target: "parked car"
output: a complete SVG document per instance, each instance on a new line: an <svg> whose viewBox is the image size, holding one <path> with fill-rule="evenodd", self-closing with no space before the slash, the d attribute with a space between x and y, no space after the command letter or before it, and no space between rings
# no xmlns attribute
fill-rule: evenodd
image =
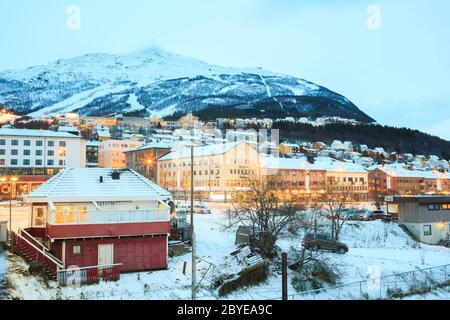
<svg viewBox="0 0 450 320"><path fill-rule="evenodd" d="M372 213L371 220L378 220L383 219L383 217L387 214L382 210L374 210Z"/></svg>
<svg viewBox="0 0 450 320"><path fill-rule="evenodd" d="M316 251L323 250L327 250L341 254L346 254L349 250L348 246L345 244L335 240L335 239L328 235L320 234L312 235L314 234L307 234L303 240L303 245L306 249Z"/></svg>
<svg viewBox="0 0 450 320"><path fill-rule="evenodd" d="M391 214L385 214L382 218L381 220L384 222L388 223L393 222L399 221L398 220L398 215L394 214L395 215Z"/></svg>
<svg viewBox="0 0 450 320"><path fill-rule="evenodd" d="M367 221L371 220L372 212L371 210L365 209L363 210L361 210L357 211L359 215L360 220Z"/></svg>
<svg viewBox="0 0 450 320"><path fill-rule="evenodd" d="M361 212L359 211L349 211L347 215L347 220L352 221L356 221L361 220Z"/></svg>
<svg viewBox="0 0 450 320"><path fill-rule="evenodd" d="M199 204L194 206L194 212L198 214L209 214L213 213L211 211L206 205L202 204Z"/></svg>

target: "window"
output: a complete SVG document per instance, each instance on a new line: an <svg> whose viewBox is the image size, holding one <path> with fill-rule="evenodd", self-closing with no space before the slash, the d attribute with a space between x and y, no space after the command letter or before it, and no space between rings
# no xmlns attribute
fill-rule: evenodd
<svg viewBox="0 0 450 320"><path fill-rule="evenodd" d="M11 165L18 165L18 160L16 159L11 159Z"/></svg>
<svg viewBox="0 0 450 320"><path fill-rule="evenodd" d="M31 155L31 151L29 150L23 150L24 157L25 156L30 156Z"/></svg>
<svg viewBox="0 0 450 320"><path fill-rule="evenodd" d="M23 161L23 165L28 166L30 165L30 160L28 159L24 159Z"/></svg>
<svg viewBox="0 0 450 320"><path fill-rule="evenodd" d="M12 141L11 139L11 145L16 146L20 145L19 144L19 141L17 139L13 139Z"/></svg>
<svg viewBox="0 0 450 320"><path fill-rule="evenodd" d="M440 205L438 204L429 204L428 206L428 210L431 211L436 211L440 210Z"/></svg>
<svg viewBox="0 0 450 320"><path fill-rule="evenodd" d="M52 150L48 150L47 154L49 155L47 156L54 156L54 151Z"/></svg>
<svg viewBox="0 0 450 320"><path fill-rule="evenodd" d="M36 146L41 147L43 146L43 141L41 140L36 140Z"/></svg>
<svg viewBox="0 0 450 320"><path fill-rule="evenodd" d="M432 234L432 232L431 225L425 225L423 226L424 232L424 236L431 236Z"/></svg>
<svg viewBox="0 0 450 320"><path fill-rule="evenodd" d="M6 145L6 140L4 139L0 139L0 145L4 145L2 146Z"/></svg>
<svg viewBox="0 0 450 320"><path fill-rule="evenodd" d="M54 141L48 141L48 147L54 147L55 143Z"/></svg>
<svg viewBox="0 0 450 320"><path fill-rule="evenodd" d="M448 204L443 204L442 207L443 210L450 210L450 203L446 203Z"/></svg>
<svg viewBox="0 0 450 320"><path fill-rule="evenodd" d="M64 164L64 160L59 160L59 166L63 166Z"/></svg>
<svg viewBox="0 0 450 320"><path fill-rule="evenodd" d="M42 156L43 155L43 151L41 150L36 150L36 156Z"/></svg>
<svg viewBox="0 0 450 320"><path fill-rule="evenodd" d="M6 163L5 159L0 159L0 165L5 165Z"/></svg>
<svg viewBox="0 0 450 320"><path fill-rule="evenodd" d="M72 254L75 255L81 255L81 245L73 245L72 248Z"/></svg>
<svg viewBox="0 0 450 320"><path fill-rule="evenodd" d="M66 142L64 141L60 141L59 143L59 147L66 147Z"/></svg>
<svg viewBox="0 0 450 320"><path fill-rule="evenodd" d="M54 160L48 160L47 163L47 165L52 166L54 165Z"/></svg>
<svg viewBox="0 0 450 320"><path fill-rule="evenodd" d="M0 155L5 155L6 154L6 150L4 149L0 149Z"/></svg>
<svg viewBox="0 0 450 320"><path fill-rule="evenodd" d="M35 163L37 166L41 166L42 164L42 160L36 160Z"/></svg>
<svg viewBox="0 0 450 320"><path fill-rule="evenodd" d="M24 146L31 146L31 140L24 140Z"/></svg>
<svg viewBox="0 0 450 320"><path fill-rule="evenodd" d="M11 151L11 155L16 156L18 155L18 150L16 149L12 149Z"/></svg>

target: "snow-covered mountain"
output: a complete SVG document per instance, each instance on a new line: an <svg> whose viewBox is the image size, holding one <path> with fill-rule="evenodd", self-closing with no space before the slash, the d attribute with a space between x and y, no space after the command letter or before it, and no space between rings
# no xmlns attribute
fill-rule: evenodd
<svg viewBox="0 0 450 320"><path fill-rule="evenodd" d="M368 122L374 121L344 97L325 88L305 80L286 75L274 73L260 69L241 69L220 67L172 53L160 48L153 47L127 55L89 54L69 59L60 60L44 66L36 66L23 70L8 70L0 73L0 104L11 108L16 111L34 116L60 114L72 111L76 111L83 115L106 115L144 110L159 116L167 116L177 112L187 112L211 108L233 112L243 112L259 114L268 112L288 116L338 116Z"/></svg>

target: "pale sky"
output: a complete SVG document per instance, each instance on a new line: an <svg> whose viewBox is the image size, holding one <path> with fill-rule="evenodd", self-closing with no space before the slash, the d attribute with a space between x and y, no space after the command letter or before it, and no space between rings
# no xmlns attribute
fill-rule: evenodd
<svg viewBox="0 0 450 320"><path fill-rule="evenodd" d="M384 124L412 127L450 139L450 12L450 0L348 0L344 1L326 0L176 0L153 1L149 0L0 0L0 70L23 68L60 59L94 52L125 53L156 44L168 50L214 64L232 67L262 67L269 70L294 75L317 83L346 96L365 112ZM78 5L81 10L81 30L67 29L68 5ZM381 12L381 29L372 30L367 27L367 8L376 4Z"/></svg>

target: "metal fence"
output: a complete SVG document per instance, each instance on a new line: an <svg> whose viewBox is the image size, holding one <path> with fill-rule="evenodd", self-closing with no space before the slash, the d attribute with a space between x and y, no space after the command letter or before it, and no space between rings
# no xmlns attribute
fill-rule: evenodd
<svg viewBox="0 0 450 320"><path fill-rule="evenodd" d="M446 298L450 298L450 265L444 265L435 267L428 268L378 277L370 277L366 280L343 284L331 287L308 291L289 295L289 300L364 300L393 299L424 294L437 290L442 290L445 294ZM278 297L274 300L282 299Z"/></svg>

